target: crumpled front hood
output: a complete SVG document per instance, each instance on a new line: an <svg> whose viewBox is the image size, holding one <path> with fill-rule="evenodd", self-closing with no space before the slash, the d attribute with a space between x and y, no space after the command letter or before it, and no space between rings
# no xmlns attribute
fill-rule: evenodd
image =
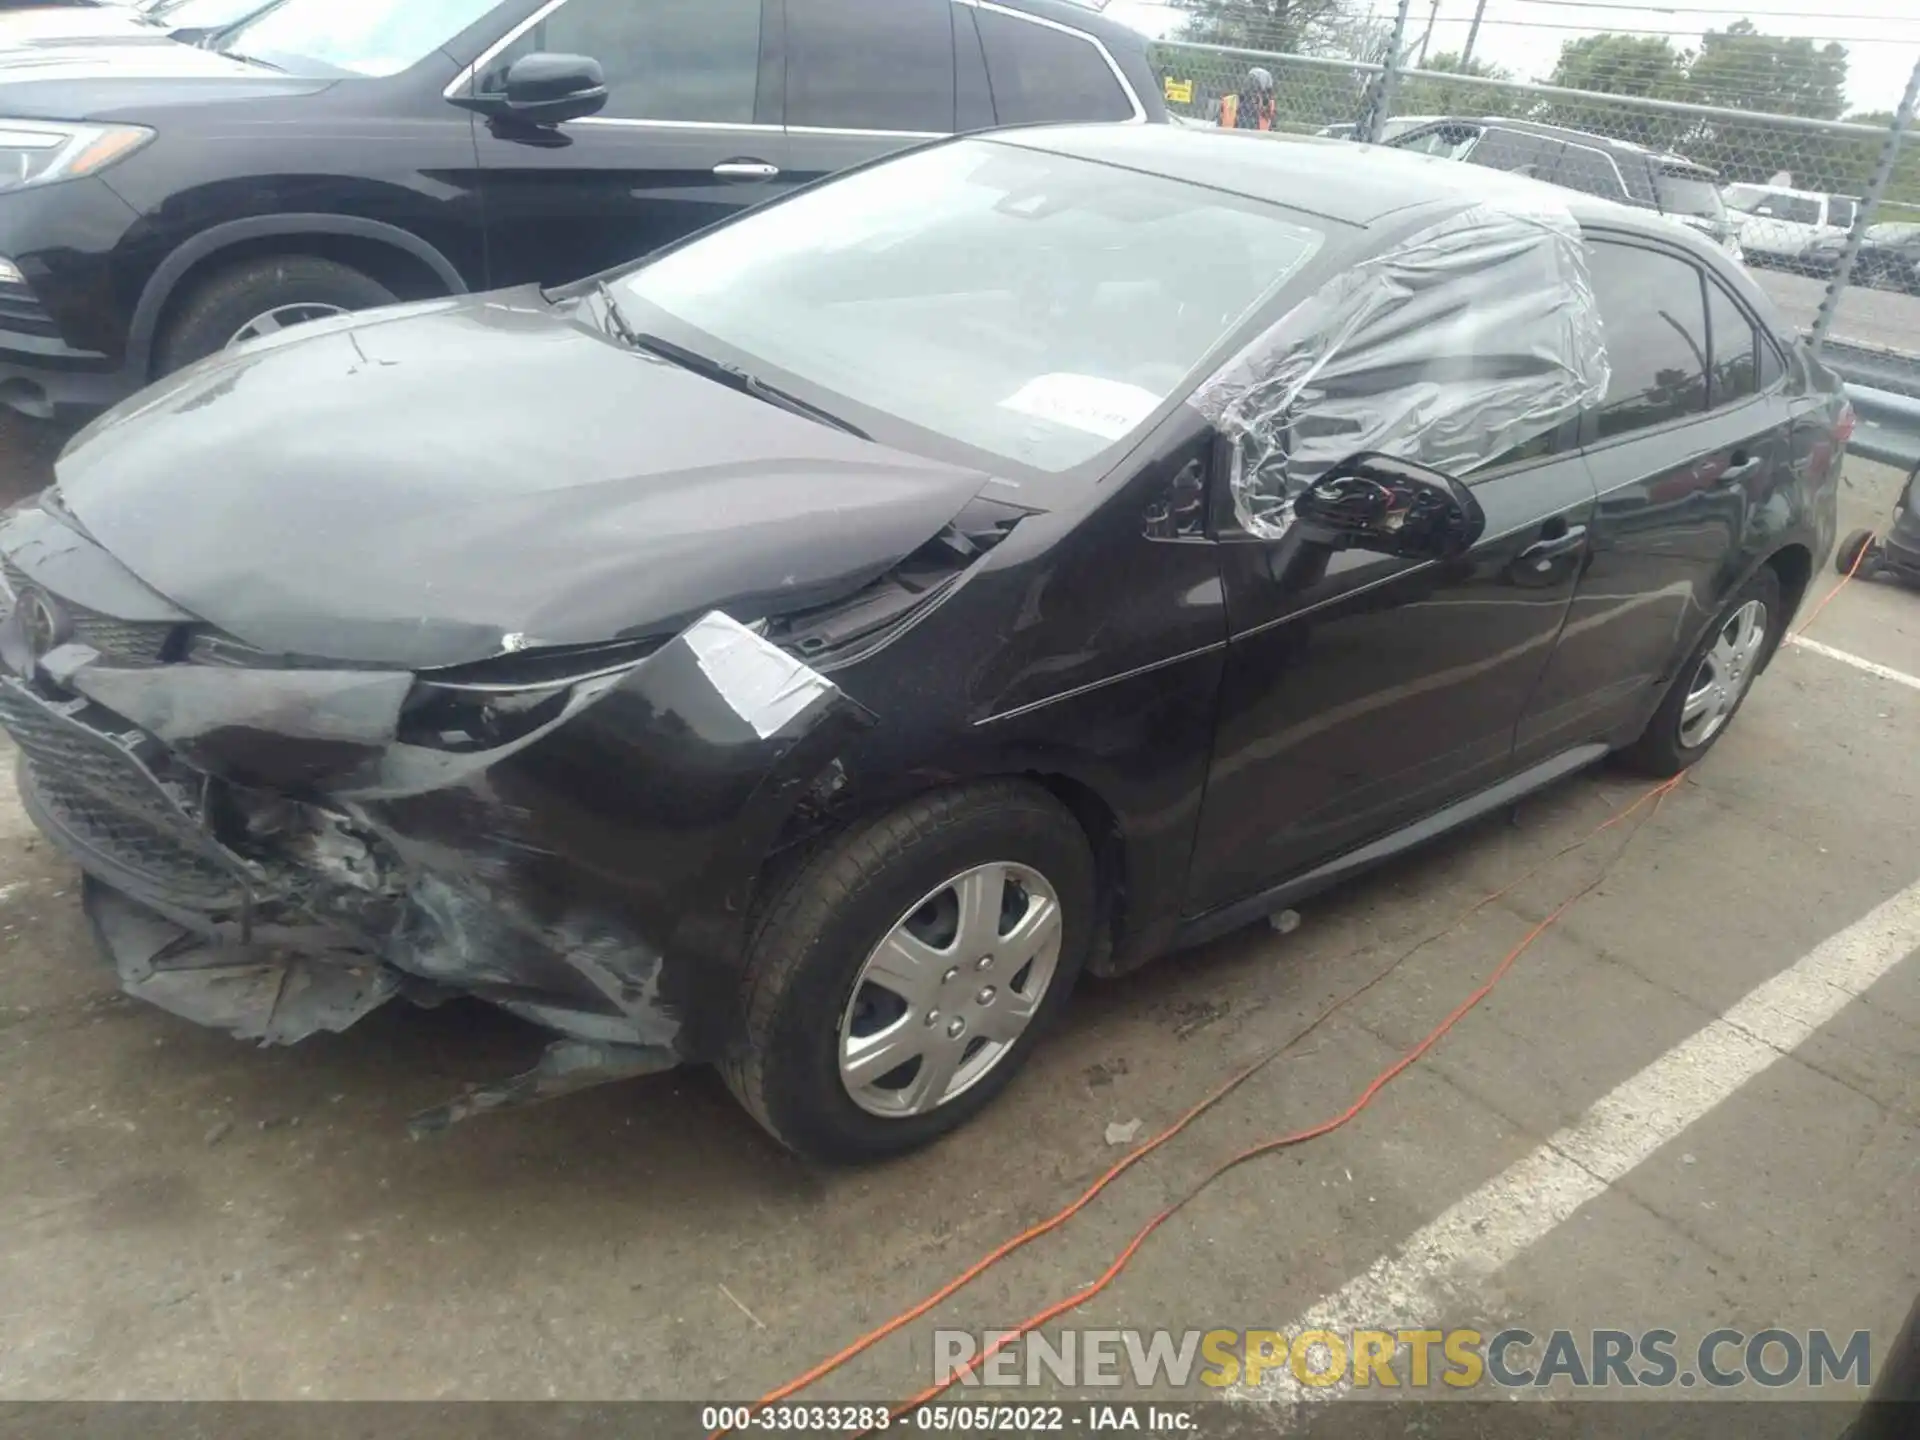
<svg viewBox="0 0 1920 1440"><path fill-rule="evenodd" d="M114 410L77 435L57 465L59 503L117 560L170 601L263 651L418 669L460 664L520 649L668 632L717 607L744 621L825 603L856 590L932 538L987 482L986 476L891 450L797 416L610 341L530 289L423 303L307 326L189 368Z"/></svg>

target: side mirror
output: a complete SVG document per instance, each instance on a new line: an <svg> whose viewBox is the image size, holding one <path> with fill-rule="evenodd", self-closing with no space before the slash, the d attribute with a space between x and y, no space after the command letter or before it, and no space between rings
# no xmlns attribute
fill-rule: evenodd
<svg viewBox="0 0 1920 1440"><path fill-rule="evenodd" d="M1356 548L1407 559L1440 560L1464 555L1484 533L1485 514L1469 490L1451 477L1416 463L1370 451L1338 462L1294 501L1294 516L1304 542L1336 549Z"/></svg>
<svg viewBox="0 0 1920 1440"><path fill-rule="evenodd" d="M534 126L553 126L592 115L603 109L609 97L600 63L586 56L537 52L520 58L509 67L504 81L504 97L487 96L476 107L497 118L509 118Z"/></svg>

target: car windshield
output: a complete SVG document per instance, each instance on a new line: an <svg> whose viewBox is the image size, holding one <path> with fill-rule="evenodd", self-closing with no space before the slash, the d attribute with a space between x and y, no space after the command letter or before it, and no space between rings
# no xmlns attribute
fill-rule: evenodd
<svg viewBox="0 0 1920 1440"><path fill-rule="evenodd" d="M1144 423L1255 303L1307 263L1326 236L1273 206L1186 183L1004 143L971 139L925 149L748 215L622 278L617 291L634 329L685 327L677 342L706 353L714 343L740 353L751 370L771 365L831 394L994 456L1057 474L1085 463Z"/></svg>
<svg viewBox="0 0 1920 1440"><path fill-rule="evenodd" d="M1725 211L1720 194L1707 172L1671 169L1656 169L1654 177L1656 193L1660 209L1666 214L1702 218L1718 222L1725 220Z"/></svg>
<svg viewBox="0 0 1920 1440"><path fill-rule="evenodd" d="M219 38L221 51L302 73L373 77L395 75L421 61L497 6L498 0L285 0Z"/></svg>

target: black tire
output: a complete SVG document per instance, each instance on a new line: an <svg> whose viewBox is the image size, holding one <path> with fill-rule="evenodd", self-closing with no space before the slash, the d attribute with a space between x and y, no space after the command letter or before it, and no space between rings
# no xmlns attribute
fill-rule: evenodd
<svg viewBox="0 0 1920 1440"><path fill-rule="evenodd" d="M1865 575L1871 568L1871 557L1865 555L1874 542L1875 533L1865 528L1849 533L1837 548L1835 556L1835 566L1837 573L1844 575L1860 574Z"/></svg>
<svg viewBox="0 0 1920 1440"><path fill-rule="evenodd" d="M225 349L237 332L258 317L286 306L313 305L353 311L394 303L397 297L378 281L343 264L313 256L289 255L243 261L198 283L180 303L168 322L156 350L155 379Z"/></svg>
<svg viewBox="0 0 1920 1440"><path fill-rule="evenodd" d="M1629 769L1654 777L1670 778L1696 763L1730 727L1751 690L1752 681L1765 666L1780 642L1786 620L1777 572L1770 566L1764 566L1735 594L1675 674L1664 698L1640 736L1616 757ZM1767 630L1757 655L1741 674L1737 696L1717 728L1696 745L1685 744L1681 731L1681 715L1696 675L1724 629L1749 602L1758 600L1764 607Z"/></svg>
<svg viewBox="0 0 1920 1440"><path fill-rule="evenodd" d="M998 781L930 793L879 819L851 828L817 850L768 897L753 929L741 997L742 1033L720 1069L728 1086L754 1117L782 1144L809 1159L842 1164L876 1160L920 1147L964 1124L991 1102L1013 1077L1067 1000L1092 939L1096 890L1094 865L1084 833L1072 815L1042 789L1021 782ZM1028 866L1047 880L1061 903L1062 939L1058 963L1031 1022L979 1080L934 1109L910 1116L877 1116L854 1102L840 1073L841 1025L868 957L903 917L945 880L996 860Z"/></svg>

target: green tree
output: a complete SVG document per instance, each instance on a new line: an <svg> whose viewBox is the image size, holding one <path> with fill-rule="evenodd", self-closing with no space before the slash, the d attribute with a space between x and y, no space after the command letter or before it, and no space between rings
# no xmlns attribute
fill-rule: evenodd
<svg viewBox="0 0 1920 1440"><path fill-rule="evenodd" d="M1689 97L1700 103L1725 108L1835 120L1843 113L1848 64L1845 46L1832 42L1818 46L1810 39L1767 36L1759 32L1749 20L1740 20L1721 32L1707 32L1687 71Z"/></svg>
<svg viewBox="0 0 1920 1440"><path fill-rule="evenodd" d="M1744 19L1719 32L1708 32L1688 69L1689 99L1705 106L1755 113L1754 120L1703 119L1686 139L1691 157L1713 166L1728 180L1763 182L1784 173L1796 187L1856 193L1865 182L1858 138L1773 124L1761 116L1784 114L1831 121L1843 114L1848 55L1843 45L1764 35Z"/></svg>
<svg viewBox="0 0 1920 1440"><path fill-rule="evenodd" d="M1187 13L1180 38L1253 50L1310 53L1324 37L1326 30L1344 18L1346 0L1171 0L1175 7Z"/></svg>
<svg viewBox="0 0 1920 1440"><path fill-rule="evenodd" d="M1565 42L1548 82L1556 86L1602 93L1671 100L1684 99L1688 93L1688 67L1692 57L1687 52L1676 50L1667 37L1606 33L1582 37Z"/></svg>
<svg viewBox="0 0 1920 1440"><path fill-rule="evenodd" d="M1548 82L1556 86L1600 94L1671 100L1686 98L1689 53L1676 49L1666 37L1608 33L1566 41ZM1634 107L1553 97L1538 109L1537 118L1547 122L1664 149L1676 148L1687 139L1695 124L1682 116Z"/></svg>
<svg viewBox="0 0 1920 1440"><path fill-rule="evenodd" d="M1430 73L1403 77L1397 89L1395 112L1404 115L1449 115L1490 116L1515 114L1526 103L1524 93L1489 85L1457 83L1431 78L1432 74L1461 75L1502 81L1512 79L1510 71L1480 59L1463 59L1459 54L1450 52L1431 56L1421 70Z"/></svg>

